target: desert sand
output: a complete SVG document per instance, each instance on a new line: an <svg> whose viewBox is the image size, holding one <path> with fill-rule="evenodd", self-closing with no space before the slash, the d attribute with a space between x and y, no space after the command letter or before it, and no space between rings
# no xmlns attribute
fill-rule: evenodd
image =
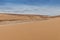
<svg viewBox="0 0 60 40"><path fill-rule="evenodd" d="M0 19L1 21L0 21L0 40L60 40L60 17L52 17L51 18L47 16L42 16L42 17L40 16L40 17L34 16L34 18L31 17L30 19L30 16L29 17L27 17L27 19L25 19L26 17L22 18L23 20L22 22L15 22L15 21L18 21L18 20L21 21L20 17L21 18L21 16L16 16L16 15L6 15L6 14L0 14ZM7 24L3 24L6 23L7 21L9 21L9 24L7 23ZM12 23L11 21L14 21L14 23ZM27 21L24 21L24 20L27 20ZM43 19L42 21L41 19ZM32 22L31 20L33 20ZM34 21L35 19L36 21ZM14 16L12 17L12 16ZM39 18L37 19L37 18ZM15 19L13 20L13 19ZM29 21L27 22L27 21ZM27 16L27 15L26 16ZM37 17L37 18L36 17ZM32 18L32 19L31 19ZM47 19L46 18L47 18ZM15 20L16 19L16 20ZM1 24L2 23L2 24Z"/></svg>

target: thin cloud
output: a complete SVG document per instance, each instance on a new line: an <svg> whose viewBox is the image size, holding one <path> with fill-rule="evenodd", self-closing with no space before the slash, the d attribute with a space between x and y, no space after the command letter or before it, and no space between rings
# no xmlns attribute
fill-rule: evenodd
<svg viewBox="0 0 60 40"><path fill-rule="evenodd" d="M46 15L60 15L60 7L55 6L51 7L53 6L39 6L27 5L17 4L19 5L11 3L6 3L5 5L1 5L0 8L0 13L11 13L24 14L33 14Z"/></svg>

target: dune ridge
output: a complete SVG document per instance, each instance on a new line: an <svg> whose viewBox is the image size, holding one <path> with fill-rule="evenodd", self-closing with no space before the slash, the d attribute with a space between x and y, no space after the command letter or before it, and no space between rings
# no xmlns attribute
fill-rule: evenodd
<svg viewBox="0 0 60 40"><path fill-rule="evenodd" d="M37 21L48 20L53 18L60 17L60 16L54 16L42 15L34 15L22 14L9 14L5 13L4 15L4 13L2 14L1 12L0 17L0 25L1 23L4 24L4 22L8 24L10 22L24 22Z"/></svg>

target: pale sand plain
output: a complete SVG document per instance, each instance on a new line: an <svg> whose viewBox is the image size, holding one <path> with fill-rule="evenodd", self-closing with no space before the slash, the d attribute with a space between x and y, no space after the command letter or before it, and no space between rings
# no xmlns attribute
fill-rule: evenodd
<svg viewBox="0 0 60 40"><path fill-rule="evenodd" d="M47 20L39 21L26 22L28 23L25 22L21 23L13 23L10 21L12 23L8 24L3 24L1 25L0 23L0 40L60 40L60 17L56 17L58 18L52 18ZM5 20L4 17L3 19Z"/></svg>

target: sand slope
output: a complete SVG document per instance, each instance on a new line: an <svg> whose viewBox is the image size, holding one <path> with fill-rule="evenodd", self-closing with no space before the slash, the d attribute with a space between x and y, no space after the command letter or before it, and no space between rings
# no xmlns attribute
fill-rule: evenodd
<svg viewBox="0 0 60 40"><path fill-rule="evenodd" d="M60 18L56 18L47 20L41 21L37 21L26 23L22 23L10 24L6 25L8 24L4 25L0 25L0 40L60 40Z"/></svg>

